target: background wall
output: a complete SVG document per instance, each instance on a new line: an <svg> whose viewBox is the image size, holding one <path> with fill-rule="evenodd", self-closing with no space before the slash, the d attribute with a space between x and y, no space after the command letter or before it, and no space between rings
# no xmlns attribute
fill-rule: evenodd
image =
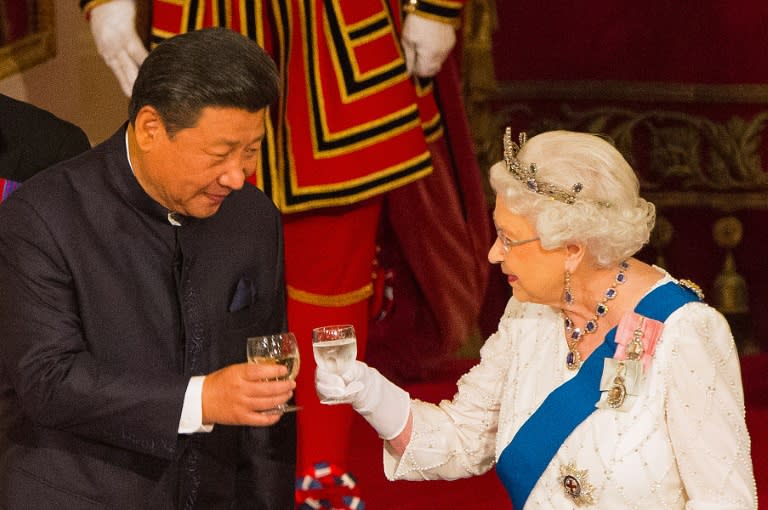
<svg viewBox="0 0 768 510"><path fill-rule="evenodd" d="M768 2L707 0L696 3L647 0L640 2L604 0L531 4L517 1L472 0L475 6L492 6L497 18L479 14L469 28L469 51L480 41L487 43L470 62L474 71L468 79L470 118L483 169L500 158L503 126L511 125L513 133L524 130L530 135L558 128L609 134L639 174L642 194L656 205L659 220L650 246L640 255L645 261L658 263L680 278L688 278L702 286L709 302L728 316L741 352L768 351L768 321L760 320L768 311L768 273L764 270L768 246L768 70L763 53L768 41ZM497 318L506 299L501 299L497 312L487 314Z"/></svg>
<svg viewBox="0 0 768 510"><path fill-rule="evenodd" d="M54 0L57 56L32 68L0 80L0 93L34 104L80 126L88 135L93 145L109 137L127 118L127 100L122 93L116 80L97 52L87 23L74 0Z"/></svg>

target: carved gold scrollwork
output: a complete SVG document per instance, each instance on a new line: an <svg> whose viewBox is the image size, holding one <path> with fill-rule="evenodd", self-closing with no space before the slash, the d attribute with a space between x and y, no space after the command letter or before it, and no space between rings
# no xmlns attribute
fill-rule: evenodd
<svg viewBox="0 0 768 510"><path fill-rule="evenodd" d="M504 103L497 115L501 117L494 125L503 125L510 116L529 116L527 129L529 136L551 129L564 129L601 133L609 136L637 171L644 196L660 207L675 206L704 206L726 211L748 208L761 209L768 208L768 175L762 168L763 133L768 120L768 111L758 112L749 119L734 116L724 122L717 122L705 117L672 110L637 111L618 107L596 107L577 110L566 104L562 105L556 115L534 115L523 102ZM496 160L490 154L488 160ZM734 201L734 192L739 198Z"/></svg>
<svg viewBox="0 0 768 510"><path fill-rule="evenodd" d="M649 158L645 172L641 174L643 188L647 190L671 189L724 191L768 189L768 178L762 168L759 154L762 133L768 119L768 111L759 113L749 120L733 117L724 123L718 123L704 117L671 110L655 110L643 112L614 108L599 108L579 112L565 106L563 110L563 120L573 128L605 133L613 138L624 153L631 156L637 140L644 139L647 144Z"/></svg>

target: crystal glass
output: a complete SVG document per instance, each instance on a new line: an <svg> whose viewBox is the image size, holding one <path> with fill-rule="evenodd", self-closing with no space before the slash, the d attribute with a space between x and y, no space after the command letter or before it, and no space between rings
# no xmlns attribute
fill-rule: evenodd
<svg viewBox="0 0 768 510"><path fill-rule="evenodd" d="M334 374L341 375L352 367L357 355L357 347L355 331L353 325L330 325L313 329L313 351L315 360L318 366ZM338 403L333 400L327 399L320 402L327 404Z"/></svg>
<svg viewBox="0 0 768 510"><path fill-rule="evenodd" d="M298 374L300 366L300 358L298 346L294 333L286 332L247 338L247 358L250 363L279 364L286 366L288 370L287 378L294 380ZM273 409L269 409L261 412L291 412L301 409L297 406L283 404Z"/></svg>

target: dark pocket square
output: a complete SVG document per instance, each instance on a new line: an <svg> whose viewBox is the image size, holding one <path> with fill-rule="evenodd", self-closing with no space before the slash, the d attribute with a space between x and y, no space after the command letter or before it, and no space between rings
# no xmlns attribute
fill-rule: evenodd
<svg viewBox="0 0 768 510"><path fill-rule="evenodd" d="M229 306L229 312L235 312L247 308L253 303L255 295L255 285L251 280L243 276L239 281L236 288L232 299Z"/></svg>

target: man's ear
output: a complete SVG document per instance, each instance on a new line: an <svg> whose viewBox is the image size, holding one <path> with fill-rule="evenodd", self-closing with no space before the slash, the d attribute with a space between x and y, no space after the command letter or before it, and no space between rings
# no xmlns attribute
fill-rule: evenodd
<svg viewBox="0 0 768 510"><path fill-rule="evenodd" d="M146 105L138 111L134 124L134 129L137 145L142 152L147 152L151 150L152 146L158 142L161 138L166 136L165 127L161 117L155 108L149 105Z"/></svg>
<svg viewBox="0 0 768 510"><path fill-rule="evenodd" d="M585 245L578 243L569 243L564 247L566 255L565 260L565 269L572 273L576 271L579 266L584 259L586 252Z"/></svg>

